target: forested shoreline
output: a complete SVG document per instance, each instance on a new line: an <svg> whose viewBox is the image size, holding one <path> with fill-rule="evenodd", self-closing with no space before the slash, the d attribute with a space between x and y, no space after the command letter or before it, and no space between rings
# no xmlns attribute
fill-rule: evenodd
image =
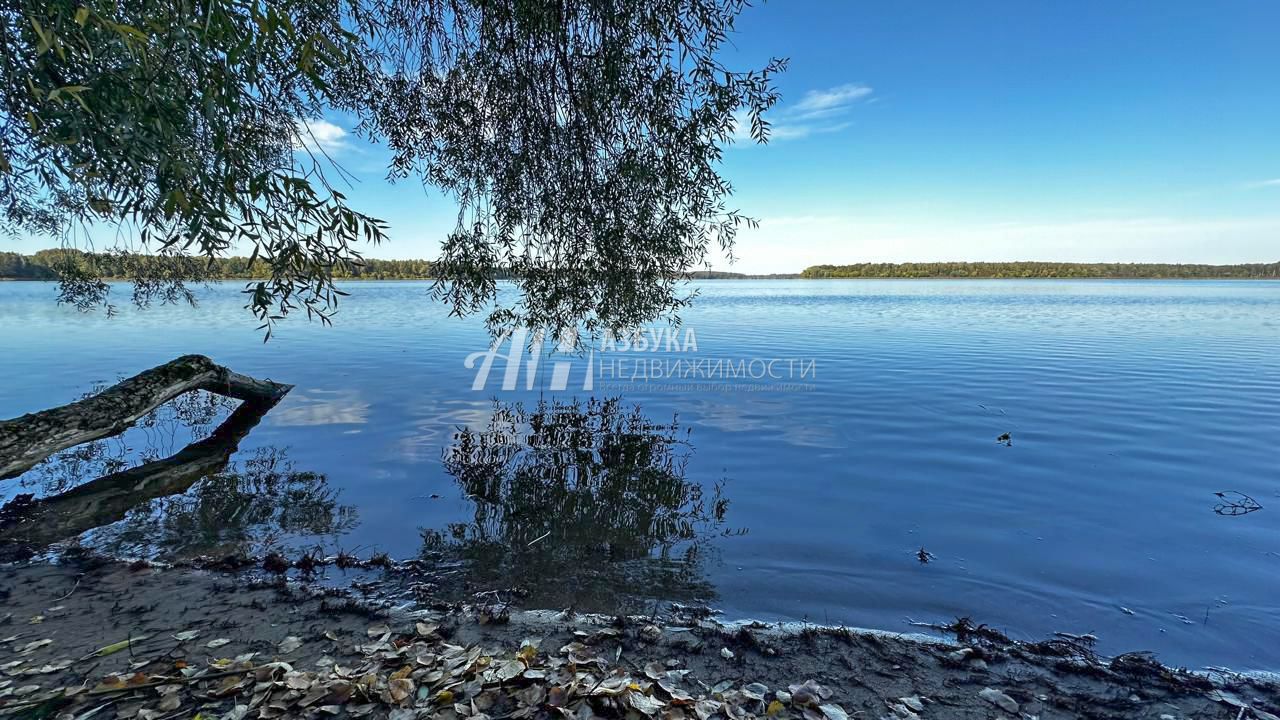
<svg viewBox="0 0 1280 720"><path fill-rule="evenodd" d="M139 276L139 266L152 256L122 253L94 253L71 249L47 249L28 255L11 252L0 252L0 279L19 280L57 280L69 264L81 272L106 279L132 279ZM361 263L337 266L332 269L333 278L345 279L431 279L431 262L424 260L397 260L364 258ZM271 264L260 256L251 262L249 257L232 256L213 260L204 273L207 279L266 279L271 277ZM189 262L205 264L205 260L192 260Z"/></svg>
<svg viewBox="0 0 1280 720"><path fill-rule="evenodd" d="M1199 278L1248 279L1280 279L1280 263L1220 265L1151 263L1070 263L1026 261L1022 262L942 262L920 263L868 263L848 265L817 265L806 268L799 276L808 279L839 278L1036 278L1193 279Z"/></svg>
<svg viewBox="0 0 1280 720"><path fill-rule="evenodd" d="M817 265L808 267L800 273L752 274L717 271L695 271L689 274L696 279L830 279L853 278L1021 278L1202 279L1280 279L1280 262L1230 265L1144 263L1067 263L1026 261L1013 262L866 263L847 265ZM28 255L12 252L0 252L0 280L56 280L69 264L82 271L107 279L131 279L139 275L138 264L151 256L114 253L94 253L71 249L47 249ZM420 259L404 260L364 258L359 264L333 268L333 277L343 279L431 279L432 262ZM207 271L207 279L264 279L270 277L270 264L263 259L233 256L213 260Z"/></svg>

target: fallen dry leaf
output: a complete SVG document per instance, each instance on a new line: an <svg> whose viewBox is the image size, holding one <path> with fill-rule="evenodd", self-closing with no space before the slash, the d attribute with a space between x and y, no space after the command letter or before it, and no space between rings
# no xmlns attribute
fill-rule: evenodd
<svg viewBox="0 0 1280 720"><path fill-rule="evenodd" d="M819 705L819 709L827 720L849 720L849 716L841 706L831 703Z"/></svg>

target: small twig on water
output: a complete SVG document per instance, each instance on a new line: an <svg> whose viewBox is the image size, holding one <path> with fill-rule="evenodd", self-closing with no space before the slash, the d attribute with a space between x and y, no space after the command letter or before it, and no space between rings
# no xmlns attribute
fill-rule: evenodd
<svg viewBox="0 0 1280 720"><path fill-rule="evenodd" d="M75 592L79 585L84 574L78 576L75 583L70 591L64 595L56 599L55 602L59 602L68 598Z"/></svg>
<svg viewBox="0 0 1280 720"><path fill-rule="evenodd" d="M1229 516L1236 516L1245 515L1263 509L1261 505L1252 497L1238 491L1230 490L1214 493L1222 502L1214 506L1214 512L1220 515Z"/></svg>

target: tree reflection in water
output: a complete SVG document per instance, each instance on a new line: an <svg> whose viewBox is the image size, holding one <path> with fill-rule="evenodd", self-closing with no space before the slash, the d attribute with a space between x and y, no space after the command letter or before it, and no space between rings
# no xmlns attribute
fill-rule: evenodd
<svg viewBox="0 0 1280 720"><path fill-rule="evenodd" d="M275 403L243 402L214 430L207 429L227 405L190 396L181 397L140 422L142 447L136 450L119 438L97 441L70 450L32 470L22 484L38 483L45 496L17 495L0 509L0 558L25 557L54 543L77 538L107 554L174 557L201 554L253 554L287 539L337 535L355 525L355 509L341 504L323 474L296 470L282 448L261 447L245 460L231 461L241 442ZM159 457L174 446L178 435L197 439L166 458ZM75 483L95 470L107 474L79 485ZM129 462L135 454L142 464Z"/></svg>
<svg viewBox="0 0 1280 720"><path fill-rule="evenodd" d="M156 498L132 508L121 521L94 531L85 540L111 555L172 556L258 554L279 547L292 539L312 542L323 537L332 539L356 525L355 507L340 504L337 490L329 487L324 474L296 469L284 449L273 447L259 448L247 459L230 462L222 471L208 475L186 492Z"/></svg>
<svg viewBox="0 0 1280 720"><path fill-rule="evenodd" d="M646 599L694 600L714 598L714 590L702 575L706 539L723 531L727 502L719 482L708 492L685 476L692 447L674 419L667 425L649 420L638 407L627 408L617 398L585 402L540 402L530 411L520 404L498 404L485 430L459 429L444 454L444 466L475 506L474 521L452 525L445 531L423 530L424 554L459 558L467 564L471 579L479 589L518 587L529 593L530 605L608 612L635 609Z"/></svg>

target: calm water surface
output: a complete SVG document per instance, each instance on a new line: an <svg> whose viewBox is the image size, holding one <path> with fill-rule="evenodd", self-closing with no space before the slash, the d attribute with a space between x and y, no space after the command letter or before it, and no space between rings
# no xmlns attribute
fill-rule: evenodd
<svg viewBox="0 0 1280 720"><path fill-rule="evenodd" d="M907 621L946 621L965 614L1029 639L1060 631L1096 633L1105 651L1155 650L1166 662L1280 670L1280 283L1190 281L722 281L707 283L683 322L696 333L697 352L644 354L647 359L813 360L813 374L784 389L779 379L629 383L584 391L576 373L567 392L551 392L554 357L540 365L533 390L501 391L501 360L485 390L475 392L465 358L490 344L480 322L452 320L419 283L355 283L333 329L290 320L264 345L233 284L208 290L198 308L129 309L126 288L118 287L119 316L86 315L55 305L52 285L0 282L0 418L68 402L96 387L185 353L203 353L241 372L295 384L296 389L243 437L226 468L173 495L52 530L131 555L316 546L460 560L480 583L534 585L533 602L600 610L645 599L705 599L732 617L800 620L908 630ZM212 431L231 408L195 395L120 437L67 453L0 487L0 499L52 497L93 477L168 455ZM1264 509L1235 517L1214 512L1220 490L1249 494Z"/></svg>

